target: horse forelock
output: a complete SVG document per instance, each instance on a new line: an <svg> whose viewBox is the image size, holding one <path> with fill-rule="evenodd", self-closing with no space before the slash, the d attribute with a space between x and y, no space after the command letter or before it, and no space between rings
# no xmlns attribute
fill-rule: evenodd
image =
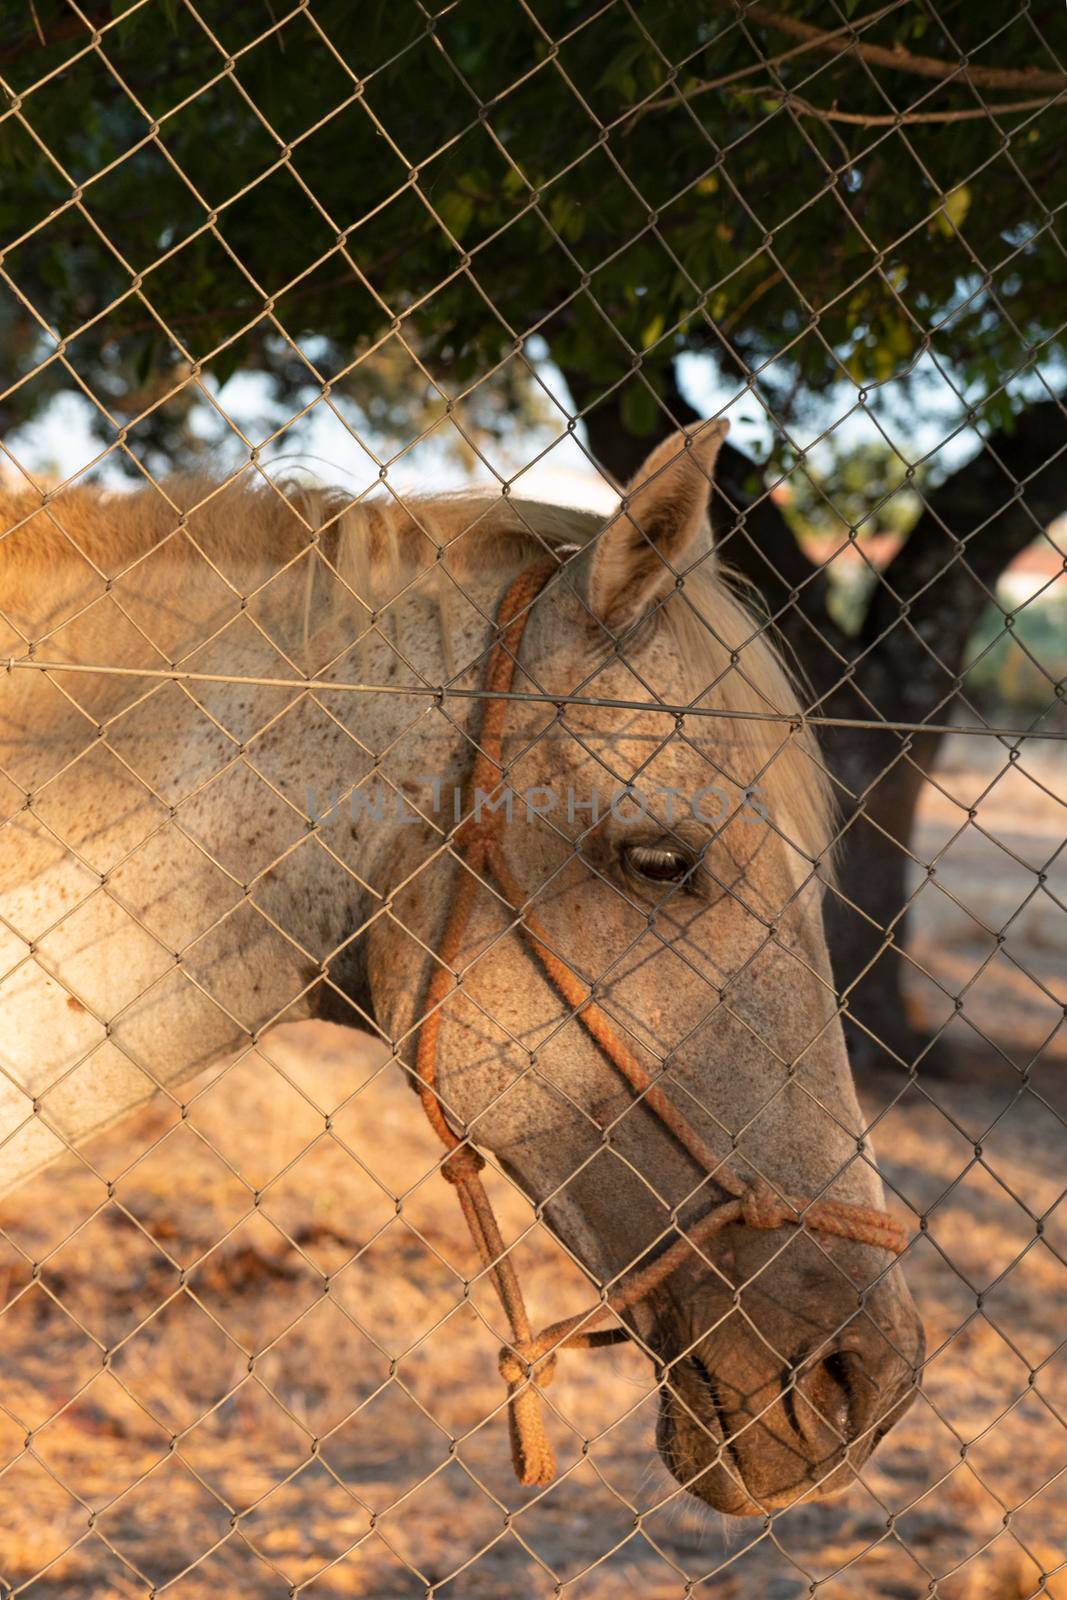
<svg viewBox="0 0 1067 1600"><path fill-rule="evenodd" d="M826 764L814 733L801 714L801 681L788 667L770 621L757 615L734 586L741 582L709 556L687 574L684 588L669 598L664 607L663 625L673 635L694 708L723 714L689 719L686 736L715 745L727 742L738 755L722 765L736 767L741 782L758 784L769 814L784 836L812 861L819 861L822 882L833 882L834 801Z"/></svg>

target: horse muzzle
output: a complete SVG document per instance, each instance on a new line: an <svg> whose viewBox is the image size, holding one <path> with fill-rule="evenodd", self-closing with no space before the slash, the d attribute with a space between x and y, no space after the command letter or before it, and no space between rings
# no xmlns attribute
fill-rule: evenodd
<svg viewBox="0 0 1067 1600"><path fill-rule="evenodd" d="M832 1496L849 1487L875 1448L914 1400L924 1347L922 1328L902 1284L894 1293L872 1294L872 1305L845 1317L839 1331L812 1338L810 1319L792 1317L779 1306L775 1317L758 1321L746 1309L716 1306L717 1295L696 1297L702 1311L696 1326L711 1330L694 1338L692 1316L680 1356L664 1364L656 1444L675 1478L689 1491L719 1511L736 1516L762 1515L805 1499Z"/></svg>

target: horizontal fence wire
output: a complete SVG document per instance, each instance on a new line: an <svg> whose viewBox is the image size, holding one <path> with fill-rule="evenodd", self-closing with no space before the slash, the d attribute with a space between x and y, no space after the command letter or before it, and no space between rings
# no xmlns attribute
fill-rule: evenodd
<svg viewBox="0 0 1067 1600"><path fill-rule="evenodd" d="M743 710L593 696L559 695L531 690L490 691L449 685L424 686L354 683L331 679L228 675L116 666L102 663L78 663L11 657L1 663L5 671L28 669L44 672L90 673L163 680L178 683L214 683L315 692L402 695L431 698L437 703L449 698L468 700L500 699L507 702L547 704L561 711L570 706L640 711L670 715L674 718L689 716L782 723L793 729L808 726L919 733L953 734L1018 739L1037 738L1067 740L1067 730L923 722L908 723L880 718L842 718L795 712Z"/></svg>

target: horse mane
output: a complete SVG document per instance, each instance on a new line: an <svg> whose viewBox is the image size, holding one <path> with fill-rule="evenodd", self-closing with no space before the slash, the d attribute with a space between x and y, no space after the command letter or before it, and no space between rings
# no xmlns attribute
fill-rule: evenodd
<svg viewBox="0 0 1067 1600"><path fill-rule="evenodd" d="M334 587L372 612L412 585L442 610L442 638L448 640L448 600L467 579L498 570L503 576L547 549L566 555L581 550L606 526L605 515L507 495L465 492L431 495L354 497L341 489L298 480L294 475L272 480L251 468L222 483L203 476L177 476L127 492L84 483L51 491L0 483L0 630L6 653L22 654L18 638L40 640L105 592L106 588L169 543L179 556L185 531L212 566L241 592L241 577L302 560L313 547L342 581ZM771 630L743 601L738 583L709 547L658 611L653 626L669 631L682 664L690 701L717 715L689 717L685 735L708 753L712 767L742 785L758 783L770 815L808 858L827 865L833 808L824 764L809 726L764 718L799 716L799 693ZM308 618L310 622L314 564L308 561Z"/></svg>
<svg viewBox="0 0 1067 1600"><path fill-rule="evenodd" d="M186 532L206 559L223 575L274 571L314 545L369 609L393 597L398 572L408 577L438 564L438 545L446 546L444 564L460 580L529 551L584 541L603 521L594 514L511 497L462 494L354 497L342 489L302 481L292 474L273 479L249 467L224 482L200 475L178 475L128 490L112 490L90 483L41 488L0 480L0 613L26 613L32 596L40 610L47 586L67 590L75 574L90 592L133 572L141 562ZM39 619L46 629L57 622Z"/></svg>

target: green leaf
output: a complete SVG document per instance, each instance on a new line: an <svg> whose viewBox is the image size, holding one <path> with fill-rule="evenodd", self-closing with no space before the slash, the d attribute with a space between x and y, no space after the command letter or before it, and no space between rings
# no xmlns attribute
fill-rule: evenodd
<svg viewBox="0 0 1067 1600"><path fill-rule="evenodd" d="M665 315L661 312L657 312L651 319L643 331L641 336L642 348L646 350L656 343L664 329L666 321Z"/></svg>
<svg viewBox="0 0 1067 1600"><path fill-rule="evenodd" d="M971 201L971 190L968 184L962 184L946 195L941 208L935 217L935 223L945 237L954 238L956 232L961 229L970 209Z"/></svg>
<svg viewBox="0 0 1067 1600"><path fill-rule="evenodd" d="M457 190L450 192L436 202L435 208L439 217L455 239L462 240L473 219L475 207L473 199Z"/></svg>

